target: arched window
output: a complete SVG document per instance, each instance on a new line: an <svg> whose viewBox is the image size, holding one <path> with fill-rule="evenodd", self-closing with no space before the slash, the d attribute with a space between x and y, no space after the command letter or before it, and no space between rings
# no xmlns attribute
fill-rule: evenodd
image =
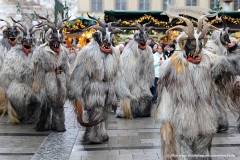
<svg viewBox="0 0 240 160"><path fill-rule="evenodd" d="M187 6L197 6L197 0L187 0Z"/></svg>
<svg viewBox="0 0 240 160"><path fill-rule="evenodd" d="M139 0L139 10L149 10L150 2L150 0Z"/></svg>
<svg viewBox="0 0 240 160"><path fill-rule="evenodd" d="M115 2L116 10L126 10L126 0L116 0Z"/></svg>
<svg viewBox="0 0 240 160"><path fill-rule="evenodd" d="M102 12L102 0L92 0L91 2L92 12Z"/></svg>

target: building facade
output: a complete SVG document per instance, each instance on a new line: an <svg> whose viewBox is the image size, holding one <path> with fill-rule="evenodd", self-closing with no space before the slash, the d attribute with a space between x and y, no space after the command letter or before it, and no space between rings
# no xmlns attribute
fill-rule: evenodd
<svg viewBox="0 0 240 160"><path fill-rule="evenodd" d="M86 13L92 14L97 18L99 18L103 20L104 14L104 10L146 10L151 11L167 10L167 7L166 2L167 2L171 5L175 5L179 7L188 6L199 6L204 8L208 8L213 10L216 7L218 0L169 0L78 0L78 15L86 15ZM240 9L240 0L231 0L234 2L228 3L222 2L225 0L221 0L220 3L221 8L222 6L222 11L226 10L226 9L231 11Z"/></svg>

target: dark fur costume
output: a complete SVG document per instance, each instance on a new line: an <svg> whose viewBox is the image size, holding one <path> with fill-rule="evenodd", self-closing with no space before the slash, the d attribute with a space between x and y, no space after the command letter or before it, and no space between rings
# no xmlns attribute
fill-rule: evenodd
<svg viewBox="0 0 240 160"><path fill-rule="evenodd" d="M68 58L66 49L62 46L60 46L60 53L58 54L51 49L47 42L36 49L33 55L32 60L34 64L34 82L33 87L35 92L39 94L41 103L40 110L40 114L36 126L37 131L51 130L60 131L65 131L65 121L64 110L63 106L65 102L66 90L66 82L68 77L69 67Z"/></svg>
<svg viewBox="0 0 240 160"><path fill-rule="evenodd" d="M92 126L86 126L80 120L79 123L87 127L85 133L83 137L83 141L95 143L100 143L109 139L108 138L106 127L106 122L101 120L107 120L107 116L108 112L112 109L112 105L118 105L117 97L121 98L125 98L130 96L130 92L126 87L125 81L122 70L121 71L122 63L120 60L120 54L118 50L111 45L110 44L111 53L107 53L100 50L99 43L103 39L100 37L107 37L109 43L110 41L110 34L108 31L105 35L98 31L93 34L95 39L82 49L78 54L75 64L75 68L72 73L68 88L68 98L73 102L80 101L79 105L80 103L86 112L85 116L87 122L101 122L96 125ZM79 113L76 113L79 118L83 111L81 107Z"/></svg>

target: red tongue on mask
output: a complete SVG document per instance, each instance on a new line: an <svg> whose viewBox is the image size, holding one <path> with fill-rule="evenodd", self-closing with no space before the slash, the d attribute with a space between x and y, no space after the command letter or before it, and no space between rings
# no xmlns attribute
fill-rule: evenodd
<svg viewBox="0 0 240 160"><path fill-rule="evenodd" d="M25 52L26 56L28 56L28 55L31 51L31 49L27 49L23 47L25 46L22 46L23 51Z"/></svg>
<svg viewBox="0 0 240 160"><path fill-rule="evenodd" d="M16 42L17 41L11 41L9 38L8 41L12 46L15 46Z"/></svg>
<svg viewBox="0 0 240 160"><path fill-rule="evenodd" d="M196 58L196 59L192 57L188 57L187 60L188 62L195 63L200 63L201 59L202 58Z"/></svg>
<svg viewBox="0 0 240 160"><path fill-rule="evenodd" d="M142 50L146 49L146 43L143 47L142 45L138 43L138 47Z"/></svg>
<svg viewBox="0 0 240 160"><path fill-rule="evenodd" d="M54 48L54 49L58 56L59 52L60 54L60 49L58 48Z"/></svg>

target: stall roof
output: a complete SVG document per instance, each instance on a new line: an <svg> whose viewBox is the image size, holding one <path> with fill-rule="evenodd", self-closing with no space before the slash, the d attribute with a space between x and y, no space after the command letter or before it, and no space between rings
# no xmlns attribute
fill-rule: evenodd
<svg viewBox="0 0 240 160"><path fill-rule="evenodd" d="M167 15L161 14L166 11L138 11L134 10L130 11L120 10L105 10L104 13L105 14L104 18L105 22L111 22L116 21L120 19L123 21L133 22L136 21L136 20L141 22L144 23L151 20L153 22L154 20L154 22L153 26L158 29L162 29L166 30L169 28L165 26L167 25L161 25L165 23L161 23L163 22L169 22L169 19ZM219 16L224 15L227 17L226 19L227 25L232 29L230 30L239 31L240 29L240 12L238 11L221 11L220 13L219 11ZM217 27L222 28L222 24L220 23L215 23L217 24L212 24ZM120 29L123 25L126 28L128 28L128 25L125 25L121 24ZM209 13L216 13L216 11L209 11ZM210 21L216 18L209 18ZM130 30L133 27L129 27ZM176 19L173 23L177 21ZM148 16L148 17L146 16L147 14Z"/></svg>

